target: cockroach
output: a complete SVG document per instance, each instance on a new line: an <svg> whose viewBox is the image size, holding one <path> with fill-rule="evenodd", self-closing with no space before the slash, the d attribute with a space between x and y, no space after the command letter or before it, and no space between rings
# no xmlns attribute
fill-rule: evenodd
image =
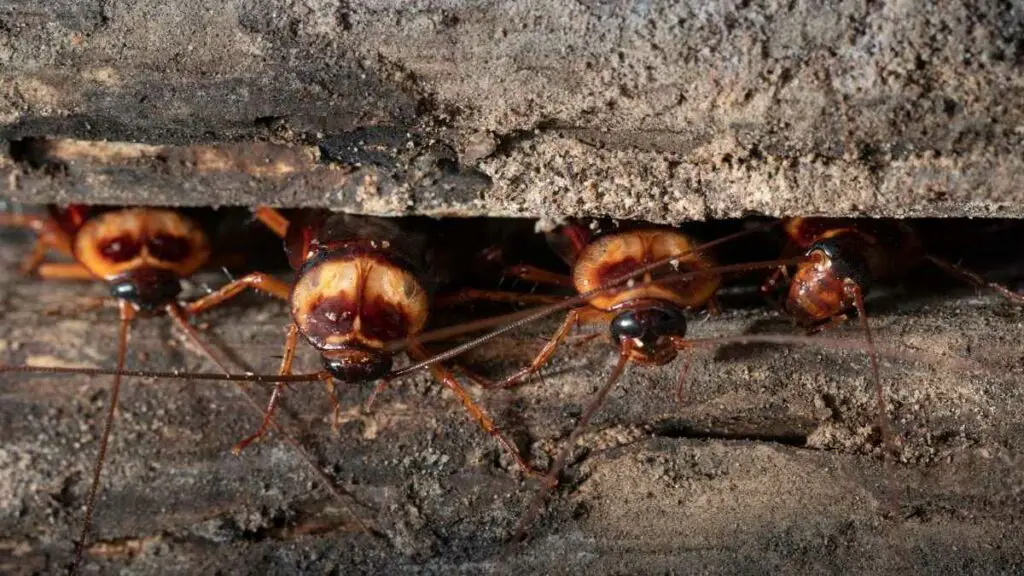
<svg viewBox="0 0 1024 576"><path fill-rule="evenodd" d="M608 324L610 339L620 348L627 341L631 342L629 359L637 364L662 365L671 362L685 345L686 320L683 311L705 307L714 315L719 309L715 296L721 284L721 274L774 267L787 262L783 260L720 266L709 252L709 248L765 229L775 224L757 226L699 246L692 237L672 228L647 225L621 228L606 234L596 233L588 226L575 222L548 233L549 244L571 267L571 274L564 275L527 265L511 266L504 271L507 275L538 283L575 289L578 294L593 292L598 295L569 311L560 326L529 365L498 382L488 382L474 373L473 378L487 388L506 388L518 385L546 364L575 327L588 324ZM637 273L637 281L644 280L642 284L611 290L607 288L613 278ZM650 268L654 264L672 262L672 269L664 266Z"/></svg>
<svg viewBox="0 0 1024 576"><path fill-rule="evenodd" d="M976 273L927 252L913 228L903 222L890 220L809 218L791 218L781 224L790 243L786 253L803 252L805 260L798 265L791 278L788 266L780 266L762 285L762 292L771 299L782 282L789 283L783 309L808 330L817 331L845 322L852 311L864 318L863 298L873 285L904 276L927 262L953 277L978 287L988 287L1015 303L1024 304L1024 296L998 283L988 281Z"/></svg>
<svg viewBox="0 0 1024 576"><path fill-rule="evenodd" d="M803 253L803 261L796 265L796 270L791 277L788 265L780 265L760 289L773 304L782 309L809 332L816 332L846 322L854 310L870 346L874 342L864 304L865 296L872 285L902 277L927 261L949 275L978 287L988 287L1015 303L1024 304L1024 296L994 282L990 282L973 272L926 251L915 230L905 223L894 220L810 218L790 218L781 224L789 243L784 255ZM871 366L876 384L876 400L880 417L879 424L882 442L892 448L885 417L886 409L876 358L871 355ZM786 296L781 305L774 296L782 282L788 283Z"/></svg>
<svg viewBox="0 0 1024 576"><path fill-rule="evenodd" d="M137 316L167 315L204 354L226 373L231 372L205 343L188 321L191 316L219 304L216 298L186 305L178 302L183 280L191 276L211 260L211 242L199 223L178 211L158 208L127 208L102 211L78 205L60 209L51 206L47 215L0 212L0 225L27 229L35 233L37 239L31 252L22 263L21 270L45 280L99 280L105 282L118 305L120 320L118 332L117 371L124 370L130 322ZM88 541L104 463L116 411L122 379L115 373L78 541L70 571L76 573L82 562ZM275 422L265 418L264 425L274 427L298 451L329 490L344 503L344 495L304 448ZM265 292L286 297L289 286L269 275L256 274L245 277L247 282ZM69 263L45 261L50 250L69 259ZM242 388L244 399L262 414L261 406Z"/></svg>
<svg viewBox="0 0 1024 576"><path fill-rule="evenodd" d="M470 289L436 297L432 293L445 282L444 268L423 221L415 222L321 211L306 211L293 223L277 210L263 206L254 210L255 217L284 239L286 252L296 274L293 286L263 290L263 275L250 275L236 280L185 307L190 315L227 300L247 288L265 291L289 303L290 317L279 374L290 374L299 336L319 352L324 370L331 375L328 392L337 414L339 405L334 392L334 381L350 384L379 382L373 397L387 384L395 353L386 346L391 341L410 341L406 353L415 360L430 356L414 338L425 328L432 301L436 305L450 305L476 300L507 302L553 302L558 298ZM447 368L437 363L429 368L436 379L452 392L479 426L498 441L526 475L536 475L512 440L507 437ZM264 436L285 387L283 382L275 387L264 413L264 422L257 431L235 445L236 452Z"/></svg>

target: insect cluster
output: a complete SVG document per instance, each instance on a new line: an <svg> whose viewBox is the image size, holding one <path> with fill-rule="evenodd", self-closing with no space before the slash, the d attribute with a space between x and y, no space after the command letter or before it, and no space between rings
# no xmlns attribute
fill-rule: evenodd
<svg viewBox="0 0 1024 576"><path fill-rule="evenodd" d="M675 227L616 222L568 222L537 235L532 224L372 217L317 211L280 212L267 206L253 209L248 227L263 226L282 241L290 275L260 267L275 259L245 241L221 248L201 222L182 211L158 208L67 207L0 213L0 227L29 229L37 238L20 271L36 279L104 282L120 316L116 347L111 365L89 368L0 363L5 383L41 374L109 375L112 383L93 470L81 520L70 571L77 571L90 556L93 512L101 489L108 442L115 427L120 390L127 377L190 381L231 380L243 388L243 398L258 416L252 430L235 442L236 455L272 432L298 450L317 478L347 508L350 498L278 418L280 403L298 383L323 383L333 406L332 422L339 427L344 409L337 396L363 383L375 387L366 405L406 375L426 370L497 444L538 493L526 509L514 539L525 537L547 494L557 489L575 444L627 368L679 364L678 397L684 405L687 370L697 350L747 342L850 349L867 357L877 408L875 454L898 460L898 433L890 428L880 354L915 359L914 351L876 349L866 296L879 285L893 284L927 266L974 287L994 290L1016 305L1024 305L1024 295L935 254L910 225L896 221L801 218L730 223L727 232L699 239ZM612 366L577 418L570 420L571 432L547 463L530 456L485 406L488 390L545 385L542 372L559 352L599 339L614 353ZM253 373L245 367L245 348L222 351L210 343L223 319L198 324L202 315L251 290L285 302L287 312L275 320L283 333L277 374ZM217 371L161 373L129 369L130 326L137 317L165 315ZM767 304L758 314L793 320L791 329L696 339L689 333L694 315L721 315L723 289L752 280ZM559 314L564 319L528 362L506 374L482 374L462 357L541 319ZM194 298L183 294L185 282L199 271L225 265L240 258L250 270ZM320 369L296 374L293 365L302 347L311 347L319 358ZM817 333L852 320L857 326L844 339ZM273 386L265 406L245 387L254 383ZM594 327L580 339L578 328Z"/></svg>

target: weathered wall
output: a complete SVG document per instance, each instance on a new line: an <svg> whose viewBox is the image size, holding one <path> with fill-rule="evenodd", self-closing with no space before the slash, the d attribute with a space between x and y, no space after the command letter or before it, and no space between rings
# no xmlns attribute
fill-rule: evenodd
<svg viewBox="0 0 1024 576"><path fill-rule="evenodd" d="M260 202L319 205L378 213L483 214L526 215L603 214L666 221L740 215L750 210L769 214L976 215L1021 216L1024 167L1024 8L1016 2L788 2L387 2L327 0L235 0L213 7L195 0L5 2L0 2L0 136L9 142L0 156L1 194L23 201L82 200L128 203L229 204ZM249 161L229 162L214 177L179 159L193 152L174 148L166 155L71 162L36 156L43 136L165 145L269 142L312 149L312 163L287 174L252 173ZM274 153L234 147L245 158Z"/></svg>

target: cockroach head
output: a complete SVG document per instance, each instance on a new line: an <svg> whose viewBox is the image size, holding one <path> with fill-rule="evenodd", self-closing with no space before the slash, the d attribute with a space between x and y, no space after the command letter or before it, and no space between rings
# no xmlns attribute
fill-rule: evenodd
<svg viewBox="0 0 1024 576"><path fill-rule="evenodd" d="M610 331L613 340L621 347L626 340L631 340L632 346L637 354L646 357L663 359L673 351L669 337L674 336L682 337L686 335L687 324L683 311L677 306L669 302L660 301L634 302L625 304L611 322Z"/></svg>
<svg viewBox="0 0 1024 576"><path fill-rule="evenodd" d="M322 352L322 362L325 369L337 380L347 383L359 383L375 381L383 377L392 369L393 357L391 353L385 351L356 346L352 346L335 350L331 350Z"/></svg>
<svg viewBox="0 0 1024 576"><path fill-rule="evenodd" d="M157 268L139 268L120 275L109 281L111 295L117 299L127 301L143 311L153 311L161 308L174 301L182 290L181 280L173 271Z"/></svg>

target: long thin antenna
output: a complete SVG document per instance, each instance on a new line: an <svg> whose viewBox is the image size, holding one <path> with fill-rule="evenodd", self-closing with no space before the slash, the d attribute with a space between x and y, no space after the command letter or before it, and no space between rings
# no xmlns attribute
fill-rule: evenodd
<svg viewBox="0 0 1024 576"><path fill-rule="evenodd" d="M82 521L79 540L76 544L73 562L69 569L69 574L76 574L81 566L90 533L91 523L99 490L101 475L116 412L122 379L122 375L118 372L114 377L105 423L99 442L99 447L93 470L92 481L87 498L85 513ZM125 301L120 301L120 318L118 338L117 366L119 371L123 370L126 360L128 335L130 322L134 315L134 309L131 304Z"/></svg>
<svg viewBox="0 0 1024 576"><path fill-rule="evenodd" d="M889 426L886 406L875 344L866 313L863 297L863 291L854 284L850 284L850 289L854 293L856 307L860 324L865 334L875 390L878 418L879 431L881 438L883 463L888 479L891 492L891 508L898 511L899 499L896 489L895 473L892 467L891 457L896 457L895 445Z"/></svg>
<svg viewBox="0 0 1024 576"><path fill-rule="evenodd" d="M117 375L130 378L186 379L193 380L266 383L300 383L317 382L330 379L332 376L327 371L305 374L287 375L265 374L233 374L177 371L147 371L100 368L82 368L6 365L0 364L0 373L16 373L71 374L89 376Z"/></svg>
<svg viewBox="0 0 1024 576"><path fill-rule="evenodd" d="M870 354L872 350L863 342L853 339L781 334L745 334L741 335L693 339L673 337L678 342L677 347L715 347L727 344L739 344L760 343L784 345L788 344L808 346L826 349L859 351ZM986 366L965 358L952 358L930 353L875 346L875 354L929 364L940 363L963 369L987 370Z"/></svg>
<svg viewBox="0 0 1024 576"><path fill-rule="evenodd" d="M516 533L511 544L521 542L525 537L527 528L539 514L548 495L558 481L558 476L574 447L577 440L589 424L591 419L605 402L607 397L622 374L629 359L632 347L628 339L620 351L618 360L606 382L598 392L585 410L577 424L572 431L565 445L555 458L543 484L531 501L526 513L517 525Z"/></svg>

